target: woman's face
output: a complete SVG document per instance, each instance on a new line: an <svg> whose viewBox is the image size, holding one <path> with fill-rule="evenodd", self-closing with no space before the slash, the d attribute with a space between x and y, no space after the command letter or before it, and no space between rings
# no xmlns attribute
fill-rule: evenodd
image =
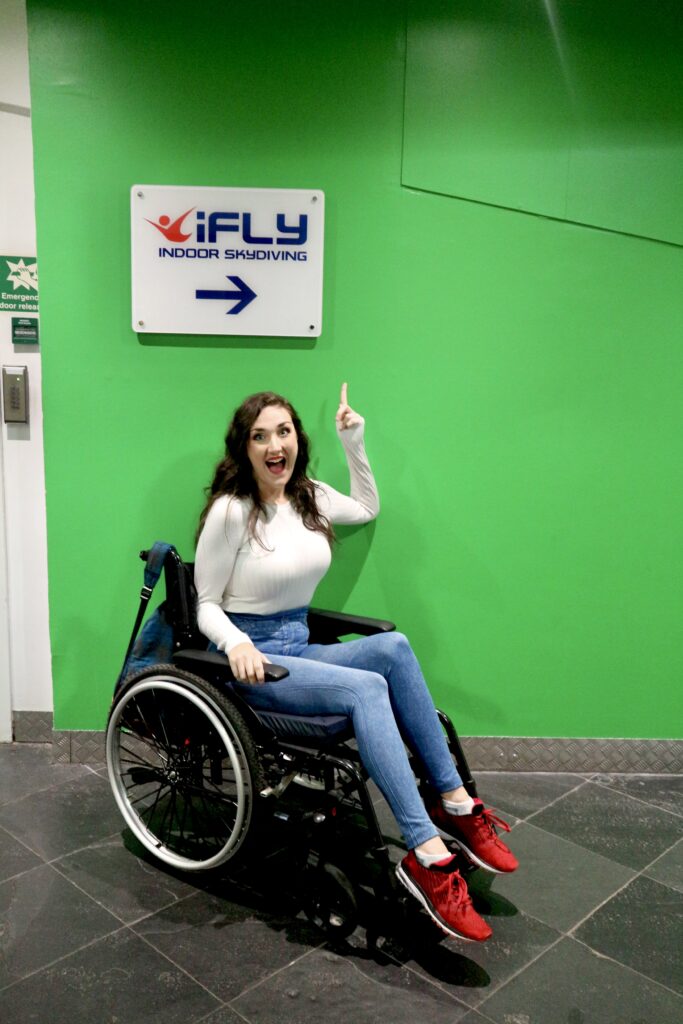
<svg viewBox="0 0 683 1024"><path fill-rule="evenodd" d="M247 446L247 453L261 497L264 501L284 500L284 490L292 475L298 452L298 438L289 412L285 407L277 405L264 408L255 421L250 430Z"/></svg>

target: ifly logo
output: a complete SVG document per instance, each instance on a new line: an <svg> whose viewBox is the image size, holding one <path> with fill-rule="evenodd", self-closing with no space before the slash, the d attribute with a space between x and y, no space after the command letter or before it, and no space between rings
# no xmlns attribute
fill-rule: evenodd
<svg viewBox="0 0 683 1024"><path fill-rule="evenodd" d="M238 233L245 244L260 245L285 245L300 246L306 244L308 233L308 216L304 214L295 215L295 222L289 222L285 213L276 213L274 217L275 223L270 225L270 234L263 233L259 234L252 224L252 213L248 212L216 211L208 213L193 207L172 221L170 216L164 214L156 221L144 218L170 242L183 242L192 237L193 231L186 233L183 229L186 218L196 209L194 229L196 243L216 244L222 233Z"/></svg>
<svg viewBox="0 0 683 1024"><path fill-rule="evenodd" d="M165 215L160 216L159 221L155 222L145 218L147 222L153 225L168 241L179 242L185 241L191 237L191 232L185 235L182 231L182 224L185 219L195 208L193 207L177 218L172 223L169 216Z"/></svg>

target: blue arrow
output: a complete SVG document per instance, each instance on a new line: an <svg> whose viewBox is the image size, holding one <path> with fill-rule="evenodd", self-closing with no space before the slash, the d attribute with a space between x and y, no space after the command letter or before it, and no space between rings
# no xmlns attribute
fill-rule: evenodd
<svg viewBox="0 0 683 1024"><path fill-rule="evenodd" d="M238 314L258 295L238 276L234 276L226 275L231 282L239 289L235 291L225 290L196 290L196 298L199 299L239 300L235 306L227 311L227 315Z"/></svg>

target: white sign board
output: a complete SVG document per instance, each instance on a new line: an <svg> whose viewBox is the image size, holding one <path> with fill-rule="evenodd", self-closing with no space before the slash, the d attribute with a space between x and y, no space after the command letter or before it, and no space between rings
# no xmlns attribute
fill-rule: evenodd
<svg viewBox="0 0 683 1024"><path fill-rule="evenodd" d="M317 336L321 335L324 220L324 192L301 189L218 188L135 185L131 191L132 295L132 322L135 332L213 335Z"/></svg>

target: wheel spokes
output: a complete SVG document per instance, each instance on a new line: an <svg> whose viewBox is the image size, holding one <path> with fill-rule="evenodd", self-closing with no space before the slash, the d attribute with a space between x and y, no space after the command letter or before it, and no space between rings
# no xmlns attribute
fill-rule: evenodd
<svg viewBox="0 0 683 1024"><path fill-rule="evenodd" d="M252 793L249 764L229 720L220 717L215 708L201 704L172 680L140 681L129 700L119 705L118 716L112 723L108 741L110 772L124 815L133 829L148 848L169 863L188 868L220 863L231 848L241 843L251 816Z"/></svg>

